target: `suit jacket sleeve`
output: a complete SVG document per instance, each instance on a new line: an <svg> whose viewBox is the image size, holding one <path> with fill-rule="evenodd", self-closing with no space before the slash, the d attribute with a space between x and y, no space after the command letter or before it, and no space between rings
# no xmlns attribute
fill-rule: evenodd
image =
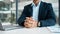
<svg viewBox="0 0 60 34"><path fill-rule="evenodd" d="M22 13L21 17L19 17L19 19L17 21L19 25L20 26L24 26L24 21L26 18L26 7L24 7L24 9Z"/></svg>
<svg viewBox="0 0 60 34"><path fill-rule="evenodd" d="M47 13L46 20L41 20L40 23L41 21L41 25L42 27L51 26L55 25L56 21L56 17L53 11L52 5L50 4L48 4L47 10L48 12Z"/></svg>

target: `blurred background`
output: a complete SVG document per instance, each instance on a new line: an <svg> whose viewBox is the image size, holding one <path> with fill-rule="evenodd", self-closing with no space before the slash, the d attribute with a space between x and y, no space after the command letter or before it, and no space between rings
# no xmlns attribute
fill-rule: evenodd
<svg viewBox="0 0 60 34"><path fill-rule="evenodd" d="M7 25L11 24L12 25L18 23L16 21L20 16L24 8L24 6L29 4L32 3L32 0L17 0L19 1L13 0L0 0L0 21L2 24L3 25ZM58 0L42 0L43 2L52 3L53 9L56 16L56 20L57 20L56 24L58 24L59 14L59 5Z"/></svg>

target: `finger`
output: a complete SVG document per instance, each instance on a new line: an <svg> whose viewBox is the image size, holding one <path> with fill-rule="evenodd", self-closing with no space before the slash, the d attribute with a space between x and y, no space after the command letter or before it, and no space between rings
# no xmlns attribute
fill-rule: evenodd
<svg viewBox="0 0 60 34"><path fill-rule="evenodd" d="M30 20L33 21L33 19L34 18L30 17Z"/></svg>
<svg viewBox="0 0 60 34"><path fill-rule="evenodd" d="M30 19L31 21L35 21L31 16Z"/></svg>
<svg viewBox="0 0 60 34"><path fill-rule="evenodd" d="M30 21L28 20L33 21L33 18L31 17L26 17L26 20L24 21Z"/></svg>
<svg viewBox="0 0 60 34"><path fill-rule="evenodd" d="M25 26L26 28L30 28L31 26L31 24L26 23Z"/></svg>
<svg viewBox="0 0 60 34"><path fill-rule="evenodd" d="M23 21L29 21L30 20L27 16L26 18L27 19Z"/></svg>
<svg viewBox="0 0 60 34"><path fill-rule="evenodd" d="M26 20L24 21L30 24L33 24L33 21L29 20Z"/></svg>
<svg viewBox="0 0 60 34"><path fill-rule="evenodd" d="M23 20L26 22L27 22L27 20Z"/></svg>
<svg viewBox="0 0 60 34"><path fill-rule="evenodd" d="M29 20L29 17L27 17L25 18Z"/></svg>
<svg viewBox="0 0 60 34"><path fill-rule="evenodd" d="M32 21L28 21L29 24L33 24L33 22Z"/></svg>
<svg viewBox="0 0 60 34"><path fill-rule="evenodd" d="M24 21L29 23L31 21L29 20L24 20Z"/></svg>
<svg viewBox="0 0 60 34"><path fill-rule="evenodd" d="M25 22L24 25L25 27L28 26L27 22Z"/></svg>

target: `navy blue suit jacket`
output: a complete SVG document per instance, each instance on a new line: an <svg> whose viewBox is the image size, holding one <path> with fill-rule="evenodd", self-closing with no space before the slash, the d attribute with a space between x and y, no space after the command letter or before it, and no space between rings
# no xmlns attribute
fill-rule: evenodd
<svg viewBox="0 0 60 34"><path fill-rule="evenodd" d="M55 25L56 21L56 18L54 17L56 17L53 11L52 5L50 3L42 2L42 0L39 8L38 18L38 22L39 20L41 24L40 23L41 27L51 26ZM26 18L27 17L31 17L33 12L33 10L31 4L25 6L21 16L18 20L19 21L17 21L20 26L24 26L24 21Z"/></svg>

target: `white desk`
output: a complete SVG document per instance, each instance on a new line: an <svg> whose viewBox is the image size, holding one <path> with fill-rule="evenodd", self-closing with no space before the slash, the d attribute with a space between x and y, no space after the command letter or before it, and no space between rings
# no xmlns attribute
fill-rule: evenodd
<svg viewBox="0 0 60 34"><path fill-rule="evenodd" d="M0 34L53 34L45 27L41 28L37 27L38 28L34 28L28 29L30 28L25 28L17 29L9 31L0 31Z"/></svg>
<svg viewBox="0 0 60 34"><path fill-rule="evenodd" d="M28 28L17 27L15 27L19 25L13 25L13 26L5 23L3 24L6 31L0 31L0 34L60 34L60 32L53 32L51 31L56 31L60 30L60 29L57 29L58 26L46 27L40 27L28 29ZM58 30L53 30L56 29ZM11 28L11 26L12 26L12 27Z"/></svg>

